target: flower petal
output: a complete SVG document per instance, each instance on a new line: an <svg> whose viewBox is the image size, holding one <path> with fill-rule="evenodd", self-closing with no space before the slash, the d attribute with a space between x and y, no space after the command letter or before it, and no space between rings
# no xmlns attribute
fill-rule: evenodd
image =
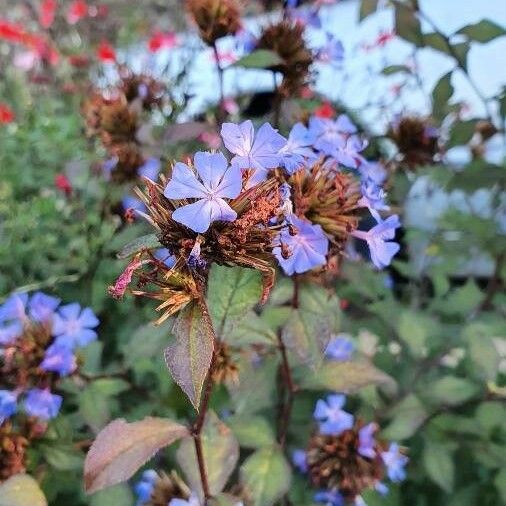
<svg viewBox="0 0 506 506"><path fill-rule="evenodd" d="M202 198L206 196L206 188L198 180L194 172L186 165L178 161L174 166L171 179L168 183L164 191L164 196L170 199L197 198Z"/></svg>
<svg viewBox="0 0 506 506"><path fill-rule="evenodd" d="M233 221L236 219L237 215L223 199L219 198L215 200L202 199L196 202L179 208L173 212L172 219L186 226L196 232L203 233L207 231L211 223L216 220Z"/></svg>
<svg viewBox="0 0 506 506"><path fill-rule="evenodd" d="M221 135L226 148L232 153L241 156L245 156L250 153L253 145L254 131L253 123L249 120L247 120L238 125L233 123L223 123L221 130Z"/></svg>
<svg viewBox="0 0 506 506"><path fill-rule="evenodd" d="M194 157L194 164L197 171L204 186L209 190L216 190L228 167L228 161L222 153L197 152Z"/></svg>

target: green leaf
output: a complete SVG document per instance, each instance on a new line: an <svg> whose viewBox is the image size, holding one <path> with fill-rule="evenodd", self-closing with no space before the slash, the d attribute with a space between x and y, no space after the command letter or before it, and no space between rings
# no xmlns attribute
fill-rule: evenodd
<svg viewBox="0 0 506 506"><path fill-rule="evenodd" d="M283 61L277 53L273 51L264 49L257 49L251 53L241 58L231 66L240 66L245 68L268 69L283 64Z"/></svg>
<svg viewBox="0 0 506 506"><path fill-rule="evenodd" d="M274 345L277 341L276 335L274 332L265 320L252 311L251 311L243 317L226 337L227 338L223 339L234 346L245 346L255 344Z"/></svg>
<svg viewBox="0 0 506 506"><path fill-rule="evenodd" d="M328 361L321 365L318 369L311 371L300 368L294 371L298 385L303 389L314 390L330 390L347 393L352 393L366 386L374 384L384 384L390 386L390 388L395 388L395 383L393 379L375 367L370 363L365 361L347 362Z"/></svg>
<svg viewBox="0 0 506 506"><path fill-rule="evenodd" d="M450 50L448 42L440 33L429 33L423 35L424 45L436 50L442 52L446 54L450 54Z"/></svg>
<svg viewBox="0 0 506 506"><path fill-rule="evenodd" d="M248 493L253 500L252 506L271 506L285 494L289 490L291 479L291 470L280 448L276 446L272 446L258 450L252 455L246 459L240 470L241 481L244 485Z"/></svg>
<svg viewBox="0 0 506 506"><path fill-rule="evenodd" d="M466 121L458 121L453 124L450 131L450 137L447 144L447 148L463 145L467 144L471 139L475 132L475 128L478 120L468 120Z"/></svg>
<svg viewBox="0 0 506 506"><path fill-rule="evenodd" d="M405 65L390 65L388 66L383 68L381 72L384 75L390 75L395 74L400 72L411 73L411 69Z"/></svg>
<svg viewBox="0 0 506 506"><path fill-rule="evenodd" d="M484 19L477 23L469 25L467 25L456 32L458 34L463 34L476 42L485 43L501 36L506 35L506 31L504 28L490 20Z"/></svg>
<svg viewBox="0 0 506 506"><path fill-rule="evenodd" d="M275 443L275 435L271 426L265 418L260 416L247 417L241 416L239 417L235 416L228 419L227 422L237 438L241 447L250 448L259 448L271 445Z"/></svg>
<svg viewBox="0 0 506 506"><path fill-rule="evenodd" d="M20 474L13 476L0 485L0 506L47 506L47 502L45 497L38 484L31 476L23 474Z"/></svg>
<svg viewBox="0 0 506 506"><path fill-rule="evenodd" d="M430 478L444 490L448 493L452 492L454 484L455 467L451 452L449 450L444 444L437 442L426 441L423 454L423 461L425 469Z"/></svg>
<svg viewBox="0 0 506 506"><path fill-rule="evenodd" d="M90 506L133 506L134 502L134 498L130 487L126 484L120 484L98 492L91 497L90 502Z"/></svg>
<svg viewBox="0 0 506 506"><path fill-rule="evenodd" d="M129 423L122 419L118 419L112 422L103 429L93 443L85 459L84 472L85 489L89 494L127 480L160 449L189 434L187 427L167 419L148 417L141 421Z"/></svg>
<svg viewBox="0 0 506 506"><path fill-rule="evenodd" d="M494 480L494 484L503 502L506 503L506 468L500 470L499 471L496 475Z"/></svg>
<svg viewBox="0 0 506 506"><path fill-rule="evenodd" d="M400 3L395 3L395 31L398 36L418 47L423 47L423 36L420 22L414 10L408 6Z"/></svg>
<svg viewBox="0 0 506 506"><path fill-rule="evenodd" d="M463 43L453 44L452 46L453 50L456 55L457 60L464 70L467 70L467 58L470 47L469 42L461 42Z"/></svg>
<svg viewBox="0 0 506 506"><path fill-rule="evenodd" d="M359 21L363 20L367 17L372 14L377 10L378 4L378 0L361 0L360 4L359 17Z"/></svg>
<svg viewBox="0 0 506 506"><path fill-rule="evenodd" d="M428 415L423 405L420 401L414 394L410 394L391 409L390 414L393 418L389 425L382 432L382 437L391 440L402 440L411 437L423 423L426 419Z"/></svg>
<svg viewBox="0 0 506 506"><path fill-rule="evenodd" d="M435 403L448 406L458 405L473 397L479 392L479 388L477 385L466 379L453 376L447 376L438 380L434 383L428 386L426 390L428 397Z"/></svg>
<svg viewBox="0 0 506 506"><path fill-rule="evenodd" d="M476 308L483 298L483 294L472 279L465 284L465 285L454 290L447 296L444 302L440 307L440 311L444 314L467 315Z"/></svg>
<svg viewBox="0 0 506 506"><path fill-rule="evenodd" d="M61 471L74 470L78 470L82 469L83 461L83 454L70 445L66 446L58 445L60 446L55 446L43 445L41 450L46 461L54 468Z"/></svg>
<svg viewBox="0 0 506 506"><path fill-rule="evenodd" d="M167 347L164 354L166 363L174 380L186 394L194 407L198 409L203 385L209 369L213 352L214 335L209 316L197 301L186 306L179 314L171 330L175 337L175 342Z"/></svg>
<svg viewBox="0 0 506 506"><path fill-rule="evenodd" d="M208 411L201 436L205 466L207 474L210 491L213 496L222 491L235 468L239 457L239 445L232 431L222 422L218 418L213 411ZM198 491L201 497L203 496L198 465L196 457L194 441L191 436L182 441L177 452L177 461L184 473L192 490Z"/></svg>
<svg viewBox="0 0 506 506"><path fill-rule="evenodd" d="M260 300L262 292L262 283L261 276L256 270L237 267L232 268L217 265L213 265L210 273L207 297L209 309L217 336L225 339L237 322L247 314Z"/></svg>
<svg viewBox="0 0 506 506"><path fill-rule="evenodd" d="M446 74L442 76L436 84L432 92L433 110L435 113L439 111L446 111L448 102L453 94L454 88L451 83L452 75L452 70ZM445 113L443 114L438 114L439 117L444 117Z"/></svg>
<svg viewBox="0 0 506 506"><path fill-rule="evenodd" d="M398 332L399 336L408 346L413 356L421 357L426 356L428 348L428 342L429 338L434 336L437 332L438 326L436 322L426 315L409 310L404 310L400 316L398 324Z"/></svg>
<svg viewBox="0 0 506 506"><path fill-rule="evenodd" d="M157 248L161 247L161 245L156 234L148 234L135 239L126 245L122 249L117 255L118 259L123 259L131 256L143 250Z"/></svg>

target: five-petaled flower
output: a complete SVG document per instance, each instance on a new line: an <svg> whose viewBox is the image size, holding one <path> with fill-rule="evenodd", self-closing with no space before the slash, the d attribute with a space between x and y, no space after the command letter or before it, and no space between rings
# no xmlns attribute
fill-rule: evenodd
<svg viewBox="0 0 506 506"><path fill-rule="evenodd" d="M326 400L318 399L314 413L314 418L319 421L320 432L325 435L339 435L344 431L352 428L354 423L354 416L342 409L346 400L345 396L341 394L332 394L327 396Z"/></svg>
<svg viewBox="0 0 506 506"><path fill-rule="evenodd" d="M280 164L286 169L289 174L292 174L299 169L309 164L317 159L317 154L312 150L313 139L311 134L307 128L301 123L295 124L290 132L287 142L279 152L280 158Z"/></svg>
<svg viewBox="0 0 506 506"><path fill-rule="evenodd" d="M335 152L338 147L342 148L345 143L348 136L357 132L356 126L351 121L347 115L341 114L335 121L327 118L315 117L310 117L309 128L315 139L314 148L329 156L334 156Z"/></svg>
<svg viewBox="0 0 506 506"><path fill-rule="evenodd" d="M32 295L28 304L29 315L34 321L41 322L50 320L61 301L59 298L47 295L41 292L37 292Z"/></svg>
<svg viewBox="0 0 506 506"><path fill-rule="evenodd" d="M406 475L405 468L406 465L409 460L408 457L401 453L399 447L398 443L391 443L388 450L381 453L382 460L387 468L387 474L390 480L394 482L399 482L405 479Z"/></svg>
<svg viewBox="0 0 506 506"><path fill-rule="evenodd" d="M60 307L57 313L54 315L52 332L56 338L55 342L74 350L77 347L84 347L97 338L97 334L93 329L98 326L99 321L91 309L92 308L85 308L81 310L81 306L77 303L72 303Z"/></svg>
<svg viewBox="0 0 506 506"><path fill-rule="evenodd" d="M173 169L172 177L164 191L165 198L174 199L197 199L195 202L181 206L172 213L172 219L199 233L203 233L207 231L211 223L215 221L233 221L237 218L237 214L224 199L235 199L241 191L242 185L241 170L235 165L230 166L222 153L197 152L194 157L194 164L197 174L186 165L180 162L176 163Z"/></svg>
<svg viewBox="0 0 506 506"><path fill-rule="evenodd" d="M320 225L316 225L292 215L290 218L290 225L287 226L280 232L275 240L275 245L273 252L284 271L288 275L292 275L295 273L302 273L326 264L326 257L328 250L329 242Z"/></svg>
<svg viewBox="0 0 506 506"><path fill-rule="evenodd" d="M286 143L286 139L281 135L268 123L264 123L255 134L253 123L249 119L238 125L233 123L223 123L221 130L221 134L224 144L229 151L235 155L232 159L232 165L239 167L241 169L252 169L254 172L249 181L250 186L261 182L267 178L268 170L278 167L280 162L280 157L279 152Z"/></svg>
<svg viewBox="0 0 506 506"><path fill-rule="evenodd" d="M37 417L43 420L48 420L57 416L59 412L62 402L62 397L56 394L52 394L48 389L42 389L34 388L28 391L24 403L24 407L27 414L31 416Z"/></svg>
<svg viewBox="0 0 506 506"><path fill-rule="evenodd" d="M66 376L74 372L77 366L76 358L72 350L68 346L64 345L59 342L54 342L45 352L45 356L40 366L42 370L56 372L62 377Z"/></svg>

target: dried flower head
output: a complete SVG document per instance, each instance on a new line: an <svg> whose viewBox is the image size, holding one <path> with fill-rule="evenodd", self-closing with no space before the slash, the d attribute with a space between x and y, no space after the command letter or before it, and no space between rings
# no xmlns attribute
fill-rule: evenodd
<svg viewBox="0 0 506 506"><path fill-rule="evenodd" d="M152 76L142 73L135 73L126 67L121 67L119 71L120 73L120 82L118 87L124 95L129 104L135 101L140 101L145 110L150 111L161 106L163 102L163 96L166 90L166 86Z"/></svg>
<svg viewBox="0 0 506 506"><path fill-rule="evenodd" d="M187 0L186 5L189 13L197 25L199 29L200 36L205 43L211 46L220 38L229 35L235 34L239 29L241 25L240 14L240 6L238 0Z"/></svg>
<svg viewBox="0 0 506 506"><path fill-rule="evenodd" d="M219 341L217 344L217 348L215 354L215 361L212 374L212 379L215 384L228 383L238 383L239 379L239 370L238 365L233 356L229 347L226 343Z"/></svg>

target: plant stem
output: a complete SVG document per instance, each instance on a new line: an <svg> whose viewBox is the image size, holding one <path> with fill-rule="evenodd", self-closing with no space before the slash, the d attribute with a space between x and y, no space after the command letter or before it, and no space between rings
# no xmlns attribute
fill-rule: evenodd
<svg viewBox="0 0 506 506"><path fill-rule="evenodd" d="M220 98L218 106L218 111L216 117L217 122L221 123L224 121L226 114L225 115L224 104L225 99L224 92L224 72L222 66L221 68L219 53L217 47L214 42L212 46L216 63L216 67L218 75L219 83L219 88Z"/></svg>

